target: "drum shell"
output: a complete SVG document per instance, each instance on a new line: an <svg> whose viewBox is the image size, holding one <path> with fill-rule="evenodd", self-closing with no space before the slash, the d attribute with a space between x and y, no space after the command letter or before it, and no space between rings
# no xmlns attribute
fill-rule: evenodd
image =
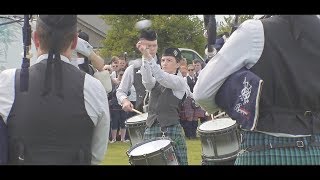
<svg viewBox="0 0 320 180"><path fill-rule="evenodd" d="M141 115L137 115L130 118L125 121L125 125L127 129L130 139L131 146L132 146L143 141L143 138L146 127L146 118L139 121L132 122L128 121L132 118L136 118L140 116ZM147 115L146 116L147 118Z"/></svg>
<svg viewBox="0 0 320 180"><path fill-rule="evenodd" d="M129 163L132 165L179 165L178 161L177 160L171 140L167 138L155 138L153 139L147 140L137 144L132 147L127 151L127 155L129 158ZM134 156L130 154L134 149L150 142L156 141L157 140L170 140L171 142L166 146L162 148L161 149L150 153L137 156Z"/></svg>
<svg viewBox="0 0 320 180"><path fill-rule="evenodd" d="M202 157L205 157L206 160L211 161L220 161L227 160L237 155L240 150L240 136L239 125L236 123L231 126L222 129L216 130L207 131L201 130L198 126L197 132L200 137L202 148Z"/></svg>
<svg viewBox="0 0 320 180"><path fill-rule="evenodd" d="M212 159L211 157L207 157L203 155L202 154L202 158L201 165L234 165L235 162L237 157L237 154L234 155L226 158L218 159Z"/></svg>

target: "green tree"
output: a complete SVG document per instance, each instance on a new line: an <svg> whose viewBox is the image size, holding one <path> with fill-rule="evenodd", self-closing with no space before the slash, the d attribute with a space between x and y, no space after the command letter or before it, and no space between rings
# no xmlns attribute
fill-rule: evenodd
<svg viewBox="0 0 320 180"><path fill-rule="evenodd" d="M225 32L226 32L230 33L232 29L233 25L234 26L235 17L234 15L230 15L228 16L224 16L224 23L223 21L218 24L217 33L217 35L219 35ZM253 18L254 15L239 15L238 23L239 25L246 20L250 19L254 19Z"/></svg>
<svg viewBox="0 0 320 180"><path fill-rule="evenodd" d="M104 57L110 57L114 55L120 55L127 51L129 57L140 57L140 53L138 51L135 46L138 40L139 32L135 27L135 23L139 21L144 19L148 19L152 21L151 28L157 32L158 36L158 52L161 53L165 48L170 47L180 47L193 49L199 52L203 52L204 50L205 39L203 36L203 21L196 16L192 15L105 15L101 18L112 28L107 31L106 39L103 42L103 47L100 54Z"/></svg>
<svg viewBox="0 0 320 180"><path fill-rule="evenodd" d="M1 16L0 19L0 24L4 23L8 23L9 24L4 24L0 26L0 57L3 56L6 60L7 58L7 52L10 44L19 40L17 38L17 34L21 31L21 26L17 23L9 23L11 22L15 20L16 19L10 19L9 17L5 16ZM0 61L4 60L3 59L1 60L0 58Z"/></svg>

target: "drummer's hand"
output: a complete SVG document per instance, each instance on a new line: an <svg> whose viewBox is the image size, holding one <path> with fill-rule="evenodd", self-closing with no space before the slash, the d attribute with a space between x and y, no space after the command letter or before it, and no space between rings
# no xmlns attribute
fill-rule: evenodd
<svg viewBox="0 0 320 180"><path fill-rule="evenodd" d="M131 112L133 107L133 105L128 99L124 99L122 105L122 109L127 112Z"/></svg>
<svg viewBox="0 0 320 180"><path fill-rule="evenodd" d="M144 58L144 59L149 60L153 59L152 58L151 54L150 56L148 45L147 47L145 40L140 40L136 45L137 49L141 52Z"/></svg>

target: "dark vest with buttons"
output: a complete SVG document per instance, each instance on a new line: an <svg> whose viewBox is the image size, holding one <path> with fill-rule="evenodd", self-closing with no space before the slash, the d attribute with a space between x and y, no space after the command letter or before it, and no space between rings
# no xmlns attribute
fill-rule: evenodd
<svg viewBox="0 0 320 180"><path fill-rule="evenodd" d="M320 133L320 115L319 117L320 107L320 37L317 32L320 32L320 20L315 16L309 16L304 15L300 16L277 16L262 20L265 39L263 51L259 61L250 69L264 80L260 104L260 112L257 126L257 130L269 132L294 134L299 135L316 133ZM310 113L305 112L312 111L314 116L310 117Z"/></svg>
<svg viewBox="0 0 320 180"><path fill-rule="evenodd" d="M175 96L174 95L172 89L166 88L161 85L157 82L156 82L155 86L152 90L150 96L148 112L148 117L146 123L147 126L150 127L157 121L160 125L161 127L165 127L177 124L179 124L179 105L182 101Z"/></svg>
<svg viewBox="0 0 320 180"><path fill-rule="evenodd" d="M64 164L68 165L77 164L91 164L91 147L94 125L86 111L84 101L84 93L83 95L84 85L85 73L68 63L62 62L63 82L63 87L62 92L65 98L59 98L54 93L50 93L46 96L40 96L44 85L45 70L47 61L43 60L29 68L29 91L21 93L19 89L20 81L20 70L18 69L15 76L15 99L10 113L8 117L9 157L9 164Z"/></svg>
<svg viewBox="0 0 320 180"><path fill-rule="evenodd" d="M144 98L146 94L146 89L142 83L142 77L140 73L136 73L140 70L140 66L139 68L134 68L134 79L133 86L135 87L136 93L136 98L135 109L141 112L143 112L143 106Z"/></svg>

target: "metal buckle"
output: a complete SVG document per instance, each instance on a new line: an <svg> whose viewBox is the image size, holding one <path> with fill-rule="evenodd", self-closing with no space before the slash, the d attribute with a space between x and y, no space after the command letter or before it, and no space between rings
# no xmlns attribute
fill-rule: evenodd
<svg viewBox="0 0 320 180"><path fill-rule="evenodd" d="M249 148L244 148L246 149L242 149L237 153L237 157L238 156L249 151L246 150Z"/></svg>
<svg viewBox="0 0 320 180"><path fill-rule="evenodd" d="M20 155L18 158L20 161L24 161L24 157L23 159Z"/></svg>
<svg viewBox="0 0 320 180"><path fill-rule="evenodd" d="M312 112L310 111L305 111L304 114L304 116L308 116L312 114Z"/></svg>
<svg viewBox="0 0 320 180"><path fill-rule="evenodd" d="M162 127L160 127L160 130L162 134L162 138L166 137L165 136L165 132L166 134L168 132L168 128L166 127L165 126L166 130L164 131L162 131Z"/></svg>
<svg viewBox="0 0 320 180"><path fill-rule="evenodd" d="M301 148L305 146L304 145L303 141L296 141L296 143L297 147Z"/></svg>

